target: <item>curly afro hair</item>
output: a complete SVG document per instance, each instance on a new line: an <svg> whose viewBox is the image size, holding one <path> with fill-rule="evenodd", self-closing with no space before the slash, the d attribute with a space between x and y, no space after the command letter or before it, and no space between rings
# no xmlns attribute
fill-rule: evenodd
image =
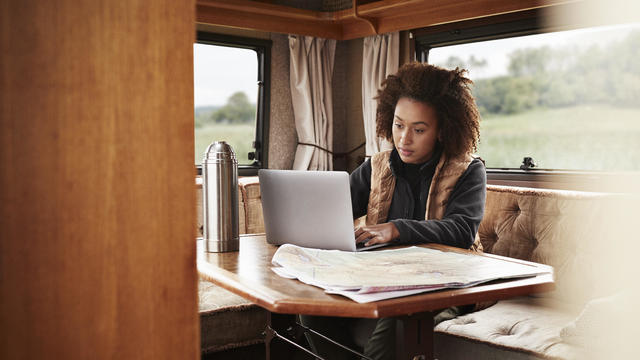
<svg viewBox="0 0 640 360"><path fill-rule="evenodd" d="M466 71L461 69L449 70L427 64L415 62L403 65L396 74L387 77L377 95L376 134L393 142L392 126L396 104L401 97L423 102L433 107L436 113L443 151L449 158L476 152L479 135L479 113L470 89L472 81L464 76Z"/></svg>

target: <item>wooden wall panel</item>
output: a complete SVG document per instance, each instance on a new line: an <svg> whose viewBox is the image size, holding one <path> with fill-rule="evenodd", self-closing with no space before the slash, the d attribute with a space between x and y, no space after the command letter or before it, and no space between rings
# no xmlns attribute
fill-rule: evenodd
<svg viewBox="0 0 640 360"><path fill-rule="evenodd" d="M55 2L11 0L0 3L0 50L3 58L0 67L0 330L0 359L196 359L199 355L195 251L195 212L193 154L193 80L194 0L119 1L61 0Z"/></svg>

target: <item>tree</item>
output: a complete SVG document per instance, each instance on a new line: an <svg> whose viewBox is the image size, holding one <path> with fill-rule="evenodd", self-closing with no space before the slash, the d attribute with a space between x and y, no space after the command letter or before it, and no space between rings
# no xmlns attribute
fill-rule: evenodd
<svg viewBox="0 0 640 360"><path fill-rule="evenodd" d="M466 68L466 64L465 64L464 60L456 56L449 56L445 62L444 67L450 69L460 68L462 69Z"/></svg>
<svg viewBox="0 0 640 360"><path fill-rule="evenodd" d="M509 54L508 75L474 80L474 95L479 108L485 114L514 114L539 107L554 108L587 104L606 104L639 107L640 93L640 31L634 31L621 40L602 45L597 42L586 48L575 46L560 48L541 47L517 49ZM478 60L471 56L467 62L468 67L482 66L482 60ZM458 58L450 57L448 61L452 61Z"/></svg>
<svg viewBox="0 0 640 360"><path fill-rule="evenodd" d="M487 67L488 66L488 62L485 58L481 58L479 59L474 56L476 55L470 55L470 56L467 62L469 68L473 68L479 70Z"/></svg>
<svg viewBox="0 0 640 360"><path fill-rule="evenodd" d="M547 46L536 48L530 48L518 49L509 54L510 61L508 67L509 74L516 77L527 76L535 76L546 72L548 61L552 58L551 54L552 52L551 48Z"/></svg>
<svg viewBox="0 0 640 360"><path fill-rule="evenodd" d="M211 117L214 122L219 123L245 123L253 121L255 118L256 109L255 105L250 103L249 99L245 93L238 91L231 95L228 99L225 105L213 113Z"/></svg>

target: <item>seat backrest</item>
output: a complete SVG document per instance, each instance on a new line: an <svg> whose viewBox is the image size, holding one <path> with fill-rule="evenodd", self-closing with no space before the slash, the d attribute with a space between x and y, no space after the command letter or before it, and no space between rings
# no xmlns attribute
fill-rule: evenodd
<svg viewBox="0 0 640 360"><path fill-rule="evenodd" d="M539 189L488 185L485 214L479 229L480 239L486 252L550 265L554 267L558 291L554 295L578 301L583 301L592 297L601 290L600 285L591 281L600 269L592 265L600 256L604 256L609 246L605 240L609 237L606 223L608 204L613 198L611 194Z"/></svg>

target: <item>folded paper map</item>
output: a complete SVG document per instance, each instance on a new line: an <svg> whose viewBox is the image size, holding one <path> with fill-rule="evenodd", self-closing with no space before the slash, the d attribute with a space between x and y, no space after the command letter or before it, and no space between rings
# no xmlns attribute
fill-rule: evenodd
<svg viewBox="0 0 640 360"><path fill-rule="evenodd" d="M535 276L541 273L541 268L509 260L419 247L415 247L367 252L351 252L305 248L285 243L278 249L272 259L273 271L284 277L297 279L305 283L320 287L328 292L346 296L357 302L367 302L449 288L463 288L498 279Z"/></svg>

